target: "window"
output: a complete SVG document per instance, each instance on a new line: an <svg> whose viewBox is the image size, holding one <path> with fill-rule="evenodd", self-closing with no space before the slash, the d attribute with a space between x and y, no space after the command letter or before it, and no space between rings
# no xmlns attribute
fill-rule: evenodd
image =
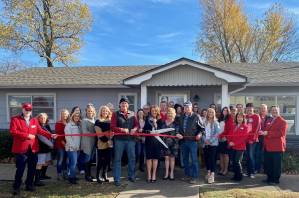
<svg viewBox="0 0 299 198"><path fill-rule="evenodd" d="M27 102L32 103L33 108L32 115L36 116L40 113L47 113L47 114L49 118L50 122L54 122L55 118L55 95L30 94L30 95L9 94L7 98L8 98L8 118L9 118L16 115L21 113L22 109L21 107L23 103Z"/></svg>
<svg viewBox="0 0 299 198"><path fill-rule="evenodd" d="M259 108L260 104L265 104L268 106L268 110L270 111L270 107L274 105L278 105L280 108L280 113L283 118L287 121L288 125L288 134L295 134L295 127L296 113L296 96L232 96L230 98L231 100L231 104L235 104L240 103L240 104L253 103L255 107L255 112L259 114Z"/></svg>
<svg viewBox="0 0 299 198"><path fill-rule="evenodd" d="M158 94L158 99L159 103L158 103L159 105L161 101L166 101L167 103L171 101L175 102L173 103L175 104L179 104L183 105L187 100L187 94Z"/></svg>
<svg viewBox="0 0 299 198"><path fill-rule="evenodd" d="M281 116L285 118L288 124L288 134L295 134L295 129L296 111L296 97L294 96L277 96L277 106L278 104L280 108L280 112Z"/></svg>
<svg viewBox="0 0 299 198"><path fill-rule="evenodd" d="M121 98L126 97L127 97L129 101L129 110L134 111L136 112L137 110L137 94L135 93L121 93L119 94L119 98L118 102Z"/></svg>

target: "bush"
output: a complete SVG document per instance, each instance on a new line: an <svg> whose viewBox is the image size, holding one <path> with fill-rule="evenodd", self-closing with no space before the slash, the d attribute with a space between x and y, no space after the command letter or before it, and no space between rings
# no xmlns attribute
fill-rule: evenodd
<svg viewBox="0 0 299 198"><path fill-rule="evenodd" d="M283 156L283 172L284 172L288 174L298 174L299 170L299 156L297 152L295 151L287 151Z"/></svg>
<svg viewBox="0 0 299 198"><path fill-rule="evenodd" d="M14 156L11 152L12 144L13 140L12 137L8 131L3 131L5 132L0 132L0 160L2 161L4 159L10 158Z"/></svg>

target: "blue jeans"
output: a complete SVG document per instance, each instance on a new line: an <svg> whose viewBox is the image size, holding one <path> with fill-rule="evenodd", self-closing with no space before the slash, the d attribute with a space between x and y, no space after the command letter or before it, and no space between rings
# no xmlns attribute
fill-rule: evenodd
<svg viewBox="0 0 299 198"><path fill-rule="evenodd" d="M142 166L142 169L144 165L145 149L145 144L141 142L136 142L135 150L136 160L137 161L139 162L139 167L141 168Z"/></svg>
<svg viewBox="0 0 299 198"><path fill-rule="evenodd" d="M78 155L78 152L76 151L67 151L68 161L69 159L68 164L69 178L75 178L76 176L76 167Z"/></svg>
<svg viewBox="0 0 299 198"><path fill-rule="evenodd" d="M85 159L86 157L84 152L83 151L79 151L78 154L77 161L78 159L77 164L79 171L85 170Z"/></svg>
<svg viewBox="0 0 299 198"><path fill-rule="evenodd" d="M181 145L182 152L183 156L184 170L184 174L189 177L191 177L194 179L198 178L199 176L199 162L197 152L198 146L196 141L184 141ZM191 166L189 163L189 154L191 157Z"/></svg>
<svg viewBox="0 0 299 198"><path fill-rule="evenodd" d="M256 143L255 154L255 171L260 172L263 164L264 153L263 146L263 138L259 138L259 142Z"/></svg>
<svg viewBox="0 0 299 198"><path fill-rule="evenodd" d="M36 169L36 165L38 160L37 154L33 153L32 152L30 148L26 153L22 154L16 154L16 169L15 178L13 186L14 189L19 189L22 183L22 179L24 171L25 171L26 164L27 162L27 177L25 182L26 186L32 186Z"/></svg>
<svg viewBox="0 0 299 198"><path fill-rule="evenodd" d="M123 153L124 149L126 151L128 158L128 178L135 179L135 161L136 163L135 156L135 143L137 143L133 140L115 140L114 147L114 161L113 170L114 182L120 182L121 172L121 160Z"/></svg>
<svg viewBox="0 0 299 198"><path fill-rule="evenodd" d="M63 170L66 170L66 153L65 149L58 149L57 152L57 164L56 166L58 175L59 174L61 174Z"/></svg>
<svg viewBox="0 0 299 198"><path fill-rule="evenodd" d="M247 144L246 147L247 164L247 174L250 175L254 174L255 172L255 151L256 143L252 143L254 144Z"/></svg>

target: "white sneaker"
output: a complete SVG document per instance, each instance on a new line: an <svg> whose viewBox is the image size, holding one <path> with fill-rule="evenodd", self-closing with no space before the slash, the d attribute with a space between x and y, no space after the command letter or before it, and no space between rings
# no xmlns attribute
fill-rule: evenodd
<svg viewBox="0 0 299 198"><path fill-rule="evenodd" d="M245 177L246 177L250 176L246 173L243 173L244 178Z"/></svg>
<svg viewBox="0 0 299 198"><path fill-rule="evenodd" d="M208 184L212 184L213 183L213 179L211 174L208 178L207 182Z"/></svg>
<svg viewBox="0 0 299 198"><path fill-rule="evenodd" d="M85 173L84 169L83 171L82 169L80 172L81 175L84 175Z"/></svg>
<svg viewBox="0 0 299 198"><path fill-rule="evenodd" d="M251 174L249 177L252 179L256 178L255 177L255 175Z"/></svg>

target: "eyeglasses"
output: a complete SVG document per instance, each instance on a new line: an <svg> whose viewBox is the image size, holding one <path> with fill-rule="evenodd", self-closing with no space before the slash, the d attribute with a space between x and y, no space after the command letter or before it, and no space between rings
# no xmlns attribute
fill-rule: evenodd
<svg viewBox="0 0 299 198"><path fill-rule="evenodd" d="M93 107L95 106L91 103L89 103L88 102L87 107L91 107L89 106Z"/></svg>

